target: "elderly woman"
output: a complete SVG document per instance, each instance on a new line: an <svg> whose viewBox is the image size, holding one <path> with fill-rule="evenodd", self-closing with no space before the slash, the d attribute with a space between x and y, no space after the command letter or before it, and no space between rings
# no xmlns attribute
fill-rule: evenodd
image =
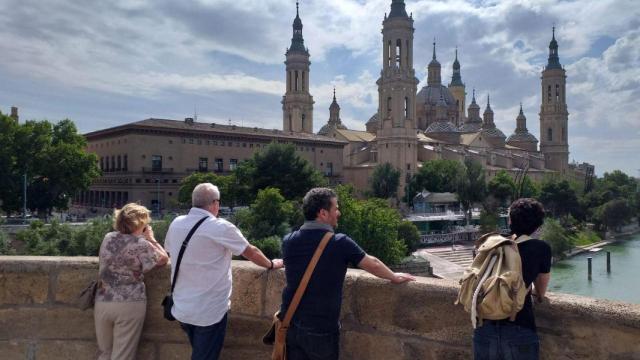
<svg viewBox="0 0 640 360"><path fill-rule="evenodd" d="M167 264L168 256L164 249L155 239L151 228L149 210L141 205L130 203L114 213L114 231L107 234L102 242L99 253L99 275L100 285L96 293L94 315L97 340L100 353L99 360L116 359L135 359L138 344L144 323L146 308L146 294L143 274L155 268Z"/></svg>

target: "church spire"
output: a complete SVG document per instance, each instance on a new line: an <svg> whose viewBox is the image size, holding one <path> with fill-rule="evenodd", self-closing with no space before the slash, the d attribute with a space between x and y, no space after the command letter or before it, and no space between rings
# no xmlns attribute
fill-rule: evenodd
<svg viewBox="0 0 640 360"><path fill-rule="evenodd" d="M436 60L436 42L434 37L433 48L433 53L432 60L428 66L428 77L427 82L429 86L436 86L441 85L441 67L440 63Z"/></svg>
<svg viewBox="0 0 640 360"><path fill-rule="evenodd" d="M408 15L406 11L404 0L392 0L391 8L391 12L389 13L388 18L397 17L408 17Z"/></svg>
<svg viewBox="0 0 640 360"><path fill-rule="evenodd" d="M455 55L455 59L453 63L453 70L451 84L450 82L449 86L464 86L464 85L461 79L460 64L458 60L458 50L456 46Z"/></svg>
<svg viewBox="0 0 640 360"><path fill-rule="evenodd" d="M304 41L302 33L303 26L302 21L299 15L299 4L300 3L296 2L296 16L293 23L293 36L291 41L291 45L288 50L288 52L299 52L307 54L307 50L304 45Z"/></svg>
<svg viewBox="0 0 640 360"><path fill-rule="evenodd" d="M558 48L558 44L555 38L555 25L552 29L552 40L550 41L549 48L549 53L548 62L546 66L546 69L561 69L562 67L559 61Z"/></svg>

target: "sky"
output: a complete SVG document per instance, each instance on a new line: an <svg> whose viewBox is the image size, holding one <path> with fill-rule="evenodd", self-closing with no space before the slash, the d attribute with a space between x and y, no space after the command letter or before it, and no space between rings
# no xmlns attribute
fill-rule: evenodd
<svg viewBox="0 0 640 360"><path fill-rule="evenodd" d="M69 0L0 0L0 111L7 114L11 106L19 107L21 120L72 119L83 133L153 117L176 119L197 116L199 121L282 129L281 99L285 89L284 53L290 44L295 10L295 0L121 0L99 1ZM640 0L516 0L494 1L472 0L406 0L406 9L414 18L414 64L420 88L426 84L426 66L430 62L434 37L444 84L450 81L456 45L469 100L474 87L482 113L489 93L496 124L507 136L514 131L521 101L529 131L539 138L540 78L542 67L546 64L552 28L555 24L560 60L567 72L570 161L594 163L598 175L618 169L637 177L640 173ZM300 7L305 43L311 55L310 91L314 98L314 131L327 122L334 85L344 124L351 129L364 130L364 124L377 110L377 80L381 66L382 38L380 31L385 13L390 11L391 0L301 0Z"/></svg>

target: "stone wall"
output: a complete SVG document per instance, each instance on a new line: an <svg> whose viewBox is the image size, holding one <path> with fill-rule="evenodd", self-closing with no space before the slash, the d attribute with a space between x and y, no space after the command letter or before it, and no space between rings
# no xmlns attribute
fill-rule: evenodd
<svg viewBox="0 0 640 360"><path fill-rule="evenodd" d="M471 359L471 325L466 313L453 304L457 291L455 282L422 277L414 283L393 285L357 270L350 270L345 283L343 310L342 359ZM0 257L0 359L93 359L96 351L92 311L80 311L74 307L75 296L96 274L97 258L27 257ZM640 359L640 306L567 295L550 294L551 303L536 309L544 359ZM234 289L230 319L222 359L268 359L269 349L259 342L280 302L280 292L284 282L283 271L265 271L247 262L236 261L233 265ZM169 271L166 267L147 275L148 298L147 318L137 359L187 359L190 353L185 336L176 323L163 320L159 302L167 288Z"/></svg>

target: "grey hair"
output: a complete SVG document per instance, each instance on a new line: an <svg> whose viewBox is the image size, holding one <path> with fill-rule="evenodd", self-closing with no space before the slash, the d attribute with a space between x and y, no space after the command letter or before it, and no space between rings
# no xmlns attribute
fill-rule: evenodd
<svg viewBox="0 0 640 360"><path fill-rule="evenodd" d="M197 185L194 189L192 193L192 207L205 208L211 205L215 201L220 199L220 193L218 187L210 183L202 183Z"/></svg>

